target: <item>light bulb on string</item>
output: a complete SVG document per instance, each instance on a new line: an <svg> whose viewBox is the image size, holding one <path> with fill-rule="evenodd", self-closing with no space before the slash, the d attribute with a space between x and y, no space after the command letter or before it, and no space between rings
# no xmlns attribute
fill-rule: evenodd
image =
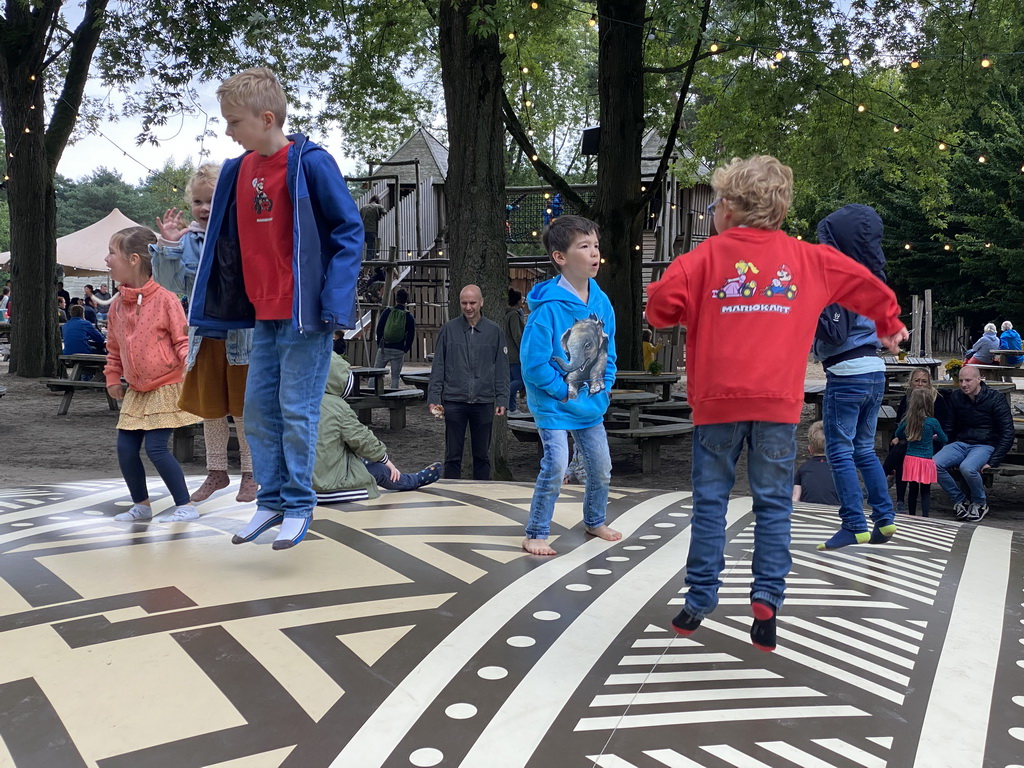
<svg viewBox="0 0 1024 768"><path fill-rule="evenodd" d="M990 242L986 242L984 246L986 248L990 248L992 247L992 243Z"/></svg>
<svg viewBox="0 0 1024 768"><path fill-rule="evenodd" d="M515 32L509 32L508 35L508 39L510 40L514 40L516 36Z"/></svg>
<svg viewBox="0 0 1024 768"><path fill-rule="evenodd" d="M37 79L35 74L31 74L28 79L30 80L28 81L34 81Z"/></svg>
<svg viewBox="0 0 1024 768"><path fill-rule="evenodd" d="M778 69L778 65L773 61L769 63L769 69L774 70Z"/></svg>
<svg viewBox="0 0 1024 768"><path fill-rule="evenodd" d="M26 134L32 133L31 132L30 128L26 126L23 132Z"/></svg>
<svg viewBox="0 0 1024 768"><path fill-rule="evenodd" d="M538 155L534 154L532 155L531 156L531 161L536 162L538 159Z"/></svg>
<svg viewBox="0 0 1024 768"><path fill-rule="evenodd" d="M857 112L862 113L866 111L866 105L862 104L858 104L857 107Z"/></svg>
<svg viewBox="0 0 1024 768"><path fill-rule="evenodd" d="M910 251L912 247L910 243L905 243L904 246L904 250L909 251Z"/></svg>
<svg viewBox="0 0 1024 768"><path fill-rule="evenodd" d="M786 58L786 52L780 49L775 52L774 57L777 61L781 61Z"/></svg>
<svg viewBox="0 0 1024 768"><path fill-rule="evenodd" d="M714 42L710 45L709 50L713 53L718 52L719 48L719 44L716 42Z"/></svg>
<svg viewBox="0 0 1024 768"><path fill-rule="evenodd" d="M920 66L920 62L916 57L910 61L910 67L913 69L918 69Z"/></svg>
<svg viewBox="0 0 1024 768"><path fill-rule="evenodd" d="M534 229L531 233L531 236L536 237L538 234L539 233L535 230Z"/></svg>
<svg viewBox="0 0 1024 768"><path fill-rule="evenodd" d="M532 137L536 134L535 133L533 129L531 129L527 131L527 135L528 137Z"/></svg>
<svg viewBox="0 0 1024 768"><path fill-rule="evenodd" d="M543 196L544 199L546 200L550 198L550 193L546 192L545 192Z"/></svg>
<svg viewBox="0 0 1024 768"><path fill-rule="evenodd" d="M801 241L803 240L802 235L797 235L796 238L796 240Z"/></svg>
<svg viewBox="0 0 1024 768"><path fill-rule="evenodd" d="M947 144L944 142L940 141L938 144L938 149L941 151L945 151L947 148Z"/></svg>
<svg viewBox="0 0 1024 768"><path fill-rule="evenodd" d="M588 24L591 28L596 26L598 22L596 13L589 18Z"/></svg>
<svg viewBox="0 0 1024 768"><path fill-rule="evenodd" d="M536 10L540 7L538 2L531 2L531 9Z"/></svg>
<svg viewBox="0 0 1024 768"><path fill-rule="evenodd" d="M530 99L526 99L523 104L527 107L532 107L533 103Z"/></svg>
<svg viewBox="0 0 1024 768"><path fill-rule="evenodd" d="M844 56L841 60L841 65L845 67L848 67L852 65L852 61L851 60L848 56Z"/></svg>
<svg viewBox="0 0 1024 768"><path fill-rule="evenodd" d="M898 124L894 124L892 129L894 133L899 133L902 127Z"/></svg>
<svg viewBox="0 0 1024 768"><path fill-rule="evenodd" d="M977 159L978 164L983 164L987 162L987 158L985 154L980 154Z"/></svg>
<svg viewBox="0 0 1024 768"><path fill-rule="evenodd" d="M982 68L990 68L992 64L990 57L984 56L979 63Z"/></svg>
<svg viewBox="0 0 1024 768"><path fill-rule="evenodd" d="M952 246L948 243L947 243L943 245L943 250L947 251L947 252L952 250Z"/></svg>
<svg viewBox="0 0 1024 768"><path fill-rule="evenodd" d="M634 248L635 251L639 251L641 250L641 246L639 245L635 245Z"/></svg>
<svg viewBox="0 0 1024 768"><path fill-rule="evenodd" d="M527 74L530 72L529 71L528 67L524 66L523 66L521 70L521 71L523 74Z"/></svg>

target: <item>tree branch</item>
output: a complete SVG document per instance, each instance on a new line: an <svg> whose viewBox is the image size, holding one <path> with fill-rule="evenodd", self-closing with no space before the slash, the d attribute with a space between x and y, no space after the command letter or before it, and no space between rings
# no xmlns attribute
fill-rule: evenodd
<svg viewBox="0 0 1024 768"><path fill-rule="evenodd" d="M72 35L73 39L63 88L54 105L50 122L44 140L50 172L54 173L76 123L89 73L90 66L104 27L104 16L109 0L87 0L82 20Z"/></svg>
<svg viewBox="0 0 1024 768"><path fill-rule="evenodd" d="M564 200L583 212L589 212L590 207L562 176L540 159L536 150L506 94L502 92L502 102L505 126L516 142L529 159L537 155L538 160L531 160L532 165L539 175L558 192L562 194Z"/></svg>
<svg viewBox="0 0 1024 768"><path fill-rule="evenodd" d="M699 53L703 44L703 40L708 24L711 0L704 0L702 8L698 34L694 43L693 51L681 86L674 116L658 167L652 180L647 185L647 190L642 196L641 200L642 210L650 203L666 174L669 161L674 149L684 106L697 62L711 54L704 55Z"/></svg>
<svg viewBox="0 0 1024 768"><path fill-rule="evenodd" d="M693 58L672 67L643 67L643 74L672 74L684 71L688 68L692 68L697 62L725 52L721 50L717 52L705 51L695 55ZM701 30L701 36L698 40L698 44L697 48L699 48L706 25L704 21L705 26Z"/></svg>

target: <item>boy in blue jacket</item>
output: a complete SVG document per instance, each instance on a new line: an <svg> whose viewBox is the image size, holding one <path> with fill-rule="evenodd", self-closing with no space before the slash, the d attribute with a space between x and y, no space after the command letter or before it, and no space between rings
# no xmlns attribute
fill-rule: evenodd
<svg viewBox="0 0 1024 768"><path fill-rule="evenodd" d="M216 187L204 246L190 303L189 323L200 332L255 327L245 397L244 416L258 489L256 514L231 540L237 544L253 540L270 527L281 525L273 549L289 549L300 542L308 529L317 497L312 486L320 403L328 374L334 329L354 327L356 315L356 280L360 265L363 235L360 215L332 156L300 134L284 135L286 98L272 71L256 67L229 78L216 90L229 136L243 146L247 153L224 164Z"/></svg>
<svg viewBox="0 0 1024 768"><path fill-rule="evenodd" d="M556 555L556 551L547 544L553 512L569 460L567 433L571 432L585 464L584 522L587 532L609 541L621 540L621 534L605 525L611 463L603 419L609 403L609 392L615 380L615 317L610 302L594 280L600 265L599 233L596 223L572 214L555 219L543 235L543 244L560 276L534 286L527 298L531 311L521 340L520 353L528 403L535 417L544 451L532 501L523 549L535 555Z"/></svg>

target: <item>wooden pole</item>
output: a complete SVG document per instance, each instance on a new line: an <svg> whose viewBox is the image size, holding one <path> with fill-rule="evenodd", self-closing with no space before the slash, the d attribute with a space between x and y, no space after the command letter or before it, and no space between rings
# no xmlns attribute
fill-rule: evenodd
<svg viewBox="0 0 1024 768"><path fill-rule="evenodd" d="M922 303L920 296L914 295L912 298L912 327L914 332L910 340L910 352L911 356L919 356L921 351Z"/></svg>
<svg viewBox="0 0 1024 768"><path fill-rule="evenodd" d="M415 203L416 225L416 254L417 258L423 257L422 242L421 219L421 205L419 164L420 162L417 157L414 164L415 176Z"/></svg>
<svg viewBox="0 0 1024 768"><path fill-rule="evenodd" d="M933 330L932 293L931 289L924 290L924 321L923 325L924 331L924 337L923 341L924 347L924 355L931 358L933 351L933 340L932 336Z"/></svg>

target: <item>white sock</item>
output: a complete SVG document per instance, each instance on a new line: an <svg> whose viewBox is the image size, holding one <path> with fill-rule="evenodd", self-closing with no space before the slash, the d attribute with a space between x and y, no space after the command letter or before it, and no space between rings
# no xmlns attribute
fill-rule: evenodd
<svg viewBox="0 0 1024 768"><path fill-rule="evenodd" d="M277 511L259 508L246 526L234 535L244 538L252 536L255 531L263 526L272 519L279 516L281 513Z"/></svg>
<svg viewBox="0 0 1024 768"><path fill-rule="evenodd" d="M134 521L149 520L154 516L150 506L142 504L135 504L127 511L119 514L114 517L114 521L125 522L130 522Z"/></svg>
<svg viewBox="0 0 1024 768"><path fill-rule="evenodd" d="M165 516L160 519L161 522L173 522L190 521L198 519L200 516L196 508L190 504L186 504L176 507L172 514Z"/></svg>
<svg viewBox="0 0 1024 768"><path fill-rule="evenodd" d="M305 517L285 517L281 525L280 531L276 541L291 541L297 544L304 536L309 524L310 519Z"/></svg>

